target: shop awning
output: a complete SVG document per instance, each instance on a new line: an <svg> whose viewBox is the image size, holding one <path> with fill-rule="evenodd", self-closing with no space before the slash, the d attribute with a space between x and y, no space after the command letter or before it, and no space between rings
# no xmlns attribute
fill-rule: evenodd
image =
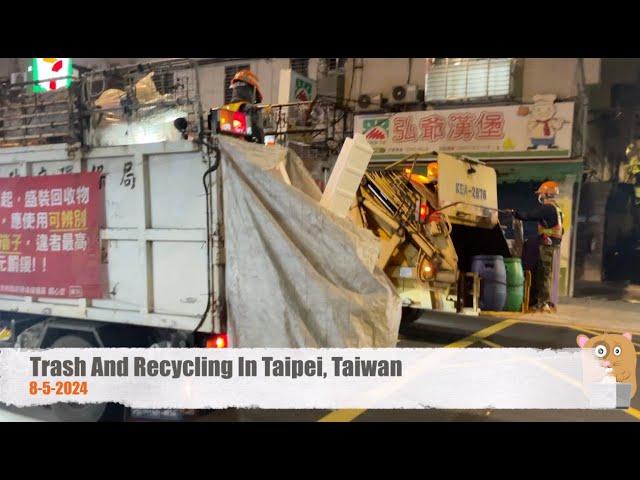
<svg viewBox="0 0 640 480"><path fill-rule="evenodd" d="M548 180L563 181L568 175L582 175L584 164L582 159L571 159L573 160L525 161L501 162L486 162L496 170L498 183L512 183L532 181L541 181Z"/></svg>
<svg viewBox="0 0 640 480"><path fill-rule="evenodd" d="M500 161L482 160L496 170L498 183L513 183L531 181L542 181L547 180L564 181L567 175L582 175L584 164L582 158L577 159L537 160L520 160ZM436 159L418 159L414 166L414 174L419 174L426 175L427 167L427 162ZM390 159L378 160L370 162L369 169L382 169L394 162ZM413 162L409 161L402 164L402 167L411 167Z"/></svg>

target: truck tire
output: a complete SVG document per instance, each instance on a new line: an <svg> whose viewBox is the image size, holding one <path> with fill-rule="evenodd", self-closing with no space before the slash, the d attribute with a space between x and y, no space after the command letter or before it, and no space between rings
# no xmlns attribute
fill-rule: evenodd
<svg viewBox="0 0 640 480"><path fill-rule="evenodd" d="M57 403L52 406L52 410L58 419L65 422L88 422L115 421L123 419L124 415L124 409L121 405L108 403L98 404ZM81 337L73 335L66 335L59 338L52 343L49 348L94 348L98 346Z"/></svg>
<svg viewBox="0 0 640 480"><path fill-rule="evenodd" d="M409 307L403 307L402 309L401 324L409 324L415 322L422 315L423 311L422 309L413 308Z"/></svg>

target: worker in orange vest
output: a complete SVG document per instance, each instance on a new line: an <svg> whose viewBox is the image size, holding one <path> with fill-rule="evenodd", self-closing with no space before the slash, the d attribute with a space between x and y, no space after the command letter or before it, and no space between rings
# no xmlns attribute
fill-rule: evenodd
<svg viewBox="0 0 640 480"><path fill-rule="evenodd" d="M529 212L523 212L513 211L514 217L524 221L538 221L538 232L540 243L539 250L540 256L536 276L538 297L536 306L540 311L547 312L555 311L556 307L551 301L551 292L553 284L553 266L554 256L558 255L564 231L563 226L563 214L556 201L559 194L559 184L554 181L544 181L536 192L540 206Z"/></svg>

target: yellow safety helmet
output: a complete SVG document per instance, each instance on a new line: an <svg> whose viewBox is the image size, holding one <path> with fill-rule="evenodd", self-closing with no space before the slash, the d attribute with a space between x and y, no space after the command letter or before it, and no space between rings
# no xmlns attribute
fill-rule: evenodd
<svg viewBox="0 0 640 480"><path fill-rule="evenodd" d="M554 197L559 195L559 184L554 181L545 181L540 185L538 189L535 193L545 197Z"/></svg>
<svg viewBox="0 0 640 480"><path fill-rule="evenodd" d="M230 83L230 89L238 82L243 82L255 88L256 92L256 99L257 103L262 103L263 97L260 87L258 77L254 73L247 69L236 72L234 76Z"/></svg>

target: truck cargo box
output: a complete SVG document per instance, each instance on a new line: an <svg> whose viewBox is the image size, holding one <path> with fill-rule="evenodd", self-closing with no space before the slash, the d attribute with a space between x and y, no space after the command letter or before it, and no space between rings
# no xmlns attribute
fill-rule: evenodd
<svg viewBox="0 0 640 480"><path fill-rule="evenodd" d="M199 323L207 305L207 268L211 270L212 277L219 278L213 265L220 256L211 255L211 264L207 267L206 217L206 199L202 178L210 162L195 144L183 141L112 147L99 147L87 150L65 144L0 149L0 178L19 176L56 175L80 172L100 172L105 204L105 227L101 232L101 246L108 273L108 285L103 299L71 298L54 298L0 294L0 310L66 318L82 319L192 331ZM214 327L214 315L210 310L199 330L211 332ZM216 195L210 197L213 225L217 219Z"/></svg>

